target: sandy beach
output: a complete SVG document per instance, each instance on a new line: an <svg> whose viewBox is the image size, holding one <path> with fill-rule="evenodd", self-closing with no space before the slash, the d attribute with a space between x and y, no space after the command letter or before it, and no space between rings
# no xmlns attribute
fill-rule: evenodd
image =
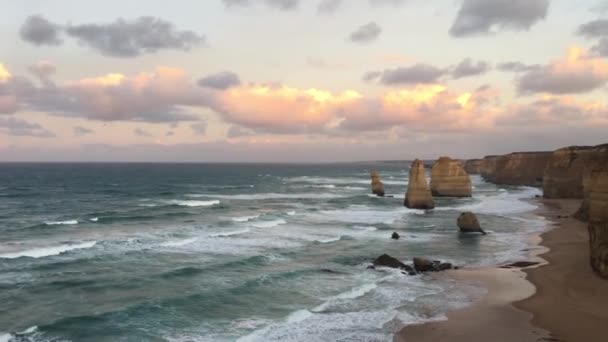
<svg viewBox="0 0 608 342"><path fill-rule="evenodd" d="M443 275L478 284L488 289L487 294L472 306L447 313L448 320L404 327L395 337L394 341L404 342L445 341L527 341L606 342L608 315L608 283L593 273L588 262L589 247L586 224L570 217L580 205L580 200L552 200L538 199L539 208L534 214L545 217L554 228L541 235L539 242L544 248L530 248L530 260L537 261L535 255L541 252L541 264L524 270L492 268L462 270Z"/></svg>

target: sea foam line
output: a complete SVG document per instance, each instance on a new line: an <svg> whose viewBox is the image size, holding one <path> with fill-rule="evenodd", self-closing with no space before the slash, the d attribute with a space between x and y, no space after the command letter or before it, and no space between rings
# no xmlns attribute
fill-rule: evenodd
<svg viewBox="0 0 608 342"><path fill-rule="evenodd" d="M78 244L43 247L11 253L0 254L0 258L10 259L14 259L24 257L38 258L57 255L73 250L90 248L96 245L98 243L95 241L91 241Z"/></svg>
<svg viewBox="0 0 608 342"><path fill-rule="evenodd" d="M79 223L78 220L66 220L64 221L48 221L44 223L47 225L75 225Z"/></svg>
<svg viewBox="0 0 608 342"><path fill-rule="evenodd" d="M207 207L220 204L221 202L218 200L201 201L191 200L172 200L167 202L172 205L191 207Z"/></svg>

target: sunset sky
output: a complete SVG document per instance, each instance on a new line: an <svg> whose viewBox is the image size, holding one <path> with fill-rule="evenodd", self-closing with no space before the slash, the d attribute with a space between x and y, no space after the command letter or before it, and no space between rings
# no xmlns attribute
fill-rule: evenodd
<svg viewBox="0 0 608 342"><path fill-rule="evenodd" d="M227 161L314 162L430 158L442 155L465 158L522 150L550 150L569 145L608 143L608 1L534 0L187 0L163 1L2 0L0 30L0 161L169 161L202 162Z"/></svg>

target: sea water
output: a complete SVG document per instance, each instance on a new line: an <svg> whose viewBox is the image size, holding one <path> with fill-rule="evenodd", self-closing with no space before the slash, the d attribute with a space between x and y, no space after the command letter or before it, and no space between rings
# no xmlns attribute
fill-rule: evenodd
<svg viewBox="0 0 608 342"><path fill-rule="evenodd" d="M0 164L0 341L391 341L393 334L407 324L443 319L447 310L467 305L484 294L483 288L429 275L407 276L393 269L366 269L372 259L386 252L407 262L417 255L468 267L493 265L526 256L527 236L544 228L543 222L521 216L535 207L524 200L540 193L537 189L521 187L498 187L473 176L473 199L436 199L437 209L429 211L412 210L402 207L407 185L408 162L363 163L312 165L244 164ZM456 227L456 217L464 210L475 211L489 236L460 235ZM390 197L370 197L370 169L378 169ZM393 231L402 235L400 240L389 239Z"/></svg>

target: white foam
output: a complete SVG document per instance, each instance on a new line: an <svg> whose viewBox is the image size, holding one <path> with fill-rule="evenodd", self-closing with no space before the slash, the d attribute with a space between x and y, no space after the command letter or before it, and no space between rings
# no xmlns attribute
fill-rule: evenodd
<svg viewBox="0 0 608 342"><path fill-rule="evenodd" d="M343 195L324 193L314 193L269 193L247 194L222 195L220 194L190 194L186 195L187 197L198 198L217 198L221 199L242 200L255 200L278 199L324 199L343 198L347 196Z"/></svg>
<svg viewBox="0 0 608 342"><path fill-rule="evenodd" d="M330 243L338 241L341 239L341 236L337 236L339 237L333 237L325 239L321 239L317 240L316 241L320 243Z"/></svg>
<svg viewBox="0 0 608 342"><path fill-rule="evenodd" d="M7 333L0 333L0 342L10 342L12 338L12 335Z"/></svg>
<svg viewBox="0 0 608 342"><path fill-rule="evenodd" d="M477 203L468 204L451 207L437 207L433 210L446 210L469 211L473 211L477 213L488 214L500 214L498 215L523 213L531 211L538 207L528 202L522 201L522 199L531 198L542 193L539 189L530 187L522 187L521 189L513 192L501 191L497 194L487 195L483 195L475 197L478 201Z"/></svg>
<svg viewBox="0 0 608 342"><path fill-rule="evenodd" d="M275 219L277 220L267 221L257 222L252 224L253 227L258 228L270 228L285 224L287 223L285 220L281 219Z"/></svg>
<svg viewBox="0 0 608 342"><path fill-rule="evenodd" d="M174 240L168 241L164 243L161 244L161 246L166 247L178 247L187 245L195 242L196 240L197 242L197 238L188 238L190 239Z"/></svg>
<svg viewBox="0 0 608 342"><path fill-rule="evenodd" d="M14 259L24 257L38 258L57 255L73 250L90 248L96 245L97 241L91 241L78 244L64 245L48 247L42 247L18 252L10 253L0 254L0 258L10 259Z"/></svg>
<svg viewBox="0 0 608 342"><path fill-rule="evenodd" d="M371 226L354 226L353 228L358 230L369 231L376 231L378 230L377 227Z"/></svg>
<svg viewBox="0 0 608 342"><path fill-rule="evenodd" d="M232 218L233 221L238 222L245 222L253 220L258 218L262 215L259 214L258 215L254 215L248 216L238 217Z"/></svg>
<svg viewBox="0 0 608 342"><path fill-rule="evenodd" d="M363 178L347 177L322 177L303 176L299 177L286 178L286 182L302 183L325 184L364 184L368 185L371 184L371 180L367 177ZM387 180L383 179L383 184L394 185L406 185L409 183L405 180L403 181Z"/></svg>
<svg viewBox="0 0 608 342"><path fill-rule="evenodd" d="M374 290L378 287L376 283L369 283L340 294L334 297L329 299L322 304L316 307L311 311L316 312L322 312L326 310L335 304L339 302L350 300L361 297Z"/></svg>
<svg viewBox="0 0 608 342"><path fill-rule="evenodd" d="M300 322L305 320L313 316L313 313L307 310L298 310L289 315L286 320L288 324L291 324Z"/></svg>
<svg viewBox="0 0 608 342"><path fill-rule="evenodd" d="M38 327L36 326L32 326L25 330L18 333L20 335L32 334L33 333L37 331Z"/></svg>
<svg viewBox="0 0 608 342"><path fill-rule="evenodd" d="M392 210L381 210L359 205L351 205L348 209L326 210L315 213L309 214L309 217L314 218L323 222L332 221L363 224L371 224L380 223L391 224L403 217L403 216L416 211L402 207L398 207Z"/></svg>
<svg viewBox="0 0 608 342"><path fill-rule="evenodd" d="M65 221L50 221L44 223L47 225L75 225L79 223L77 220L67 220Z"/></svg>
<svg viewBox="0 0 608 342"><path fill-rule="evenodd" d="M251 231L249 230L251 229L244 229L242 230L234 231L210 234L209 237L225 237L243 234Z"/></svg>
<svg viewBox="0 0 608 342"><path fill-rule="evenodd" d="M201 201L193 200L172 200L167 202L169 203L169 204L181 206L194 207L207 207L220 204L221 202L218 200Z"/></svg>
<svg viewBox="0 0 608 342"><path fill-rule="evenodd" d="M290 216L294 216L296 215L296 211L290 211L285 213Z"/></svg>
<svg viewBox="0 0 608 342"><path fill-rule="evenodd" d="M97 217L92 218L88 219L92 222L98 222L99 218Z"/></svg>

